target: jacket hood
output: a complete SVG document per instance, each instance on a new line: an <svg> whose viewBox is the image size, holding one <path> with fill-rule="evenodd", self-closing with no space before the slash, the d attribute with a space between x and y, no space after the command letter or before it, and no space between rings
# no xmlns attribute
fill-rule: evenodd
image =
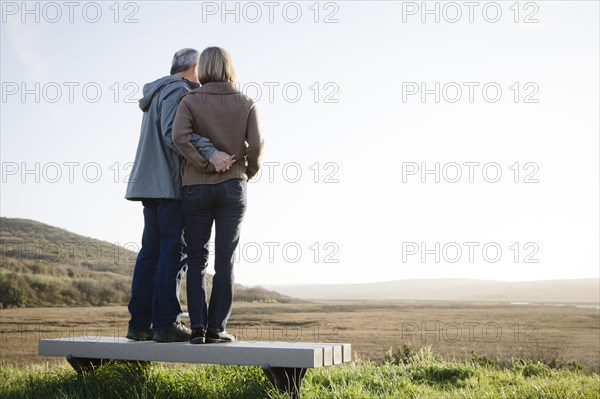
<svg viewBox="0 0 600 399"><path fill-rule="evenodd" d="M139 101L139 106L142 111L146 112L149 108L153 97L165 86L171 83L176 82L182 82L186 81L181 77L177 76L170 75L172 76L166 76L149 83L145 84L143 88L143 97Z"/></svg>

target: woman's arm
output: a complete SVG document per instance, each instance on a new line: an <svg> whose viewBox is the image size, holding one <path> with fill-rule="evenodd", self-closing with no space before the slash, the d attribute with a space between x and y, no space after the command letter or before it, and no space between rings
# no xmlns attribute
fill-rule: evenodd
<svg viewBox="0 0 600 399"><path fill-rule="evenodd" d="M249 112L246 129L246 141L249 145L246 149L246 158L247 162L246 173L249 180L258 172L262 158L264 143L261 134L255 105L253 105Z"/></svg>
<svg viewBox="0 0 600 399"><path fill-rule="evenodd" d="M173 143L185 159L186 158L193 166L202 171L214 172L215 170L214 166L208 162L205 158L203 158L191 142L193 131L193 118L185 97L179 103L173 124L172 131Z"/></svg>

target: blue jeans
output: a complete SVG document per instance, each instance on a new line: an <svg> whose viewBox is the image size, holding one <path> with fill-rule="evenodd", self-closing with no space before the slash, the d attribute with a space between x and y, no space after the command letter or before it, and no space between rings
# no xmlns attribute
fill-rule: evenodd
<svg viewBox="0 0 600 399"><path fill-rule="evenodd" d="M139 329L152 327L155 331L159 331L171 325L178 320L182 312L179 296L181 281L186 271L186 266L182 256L182 230L183 226L182 211L182 202L178 200L158 199L147 199L142 201L144 208L144 229L141 249L137 257L133 275L131 298L128 308L131 315L129 326L133 328Z"/></svg>
<svg viewBox="0 0 600 399"><path fill-rule="evenodd" d="M234 254L240 238L240 227L247 206L246 193L247 183L245 179L231 179L218 184L198 184L184 187L183 210L188 259L187 295L191 329L200 328L218 332L224 331L232 309L234 278L233 274ZM209 304L207 304L205 275L208 264L208 243L210 239L213 220L215 224L215 272Z"/></svg>

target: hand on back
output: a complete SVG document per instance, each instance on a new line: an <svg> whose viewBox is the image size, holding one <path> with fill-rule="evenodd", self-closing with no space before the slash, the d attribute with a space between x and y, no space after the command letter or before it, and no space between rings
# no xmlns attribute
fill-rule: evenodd
<svg viewBox="0 0 600 399"><path fill-rule="evenodd" d="M230 155L222 151L218 151L210 158L209 162L214 165L217 172L221 173L229 170L235 161L235 155Z"/></svg>

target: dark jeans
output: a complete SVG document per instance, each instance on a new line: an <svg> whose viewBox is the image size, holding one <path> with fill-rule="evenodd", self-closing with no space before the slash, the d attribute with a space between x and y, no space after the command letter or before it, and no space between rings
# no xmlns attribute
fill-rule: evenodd
<svg viewBox="0 0 600 399"><path fill-rule="evenodd" d="M182 311L179 296L181 281L186 271L185 262L182 258L182 230L183 226L182 211L182 202L178 200L148 199L142 201L144 208L144 229L142 241L142 247L137 257L133 275L131 298L128 308L131 315L129 326L133 328L147 328L151 326L154 330L159 331L178 321Z"/></svg>
<svg viewBox="0 0 600 399"><path fill-rule="evenodd" d="M183 211L187 245L188 261L187 293L189 314L192 329L203 328L213 331L224 331L232 309L234 278L233 274L234 254L240 238L240 226L244 216L247 204L246 197L246 187L247 183L245 179L231 179L218 184L201 184L184 187ZM213 220L215 224L215 272L209 304L206 299L206 269L208 265L208 243L210 239Z"/></svg>

